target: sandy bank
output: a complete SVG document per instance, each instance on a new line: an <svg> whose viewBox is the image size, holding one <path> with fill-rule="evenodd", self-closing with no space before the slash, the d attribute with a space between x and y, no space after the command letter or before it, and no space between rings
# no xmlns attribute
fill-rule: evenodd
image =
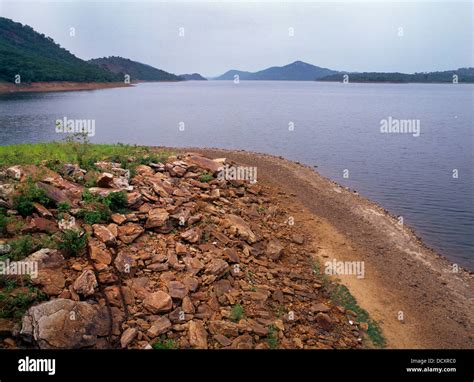
<svg viewBox="0 0 474 382"><path fill-rule="evenodd" d="M400 225L396 219L378 205L341 187L320 175L311 168L279 157L255 153L214 149L192 149L210 157L226 157L242 165L258 167L258 182L278 188L280 203L294 213L296 227L310 234L313 239L314 256L324 263L335 259L339 261L363 261L365 265L365 277L360 279L350 275L338 276L360 303L381 325L388 342L388 347L401 348L473 348L474 298L474 276L461 268L454 273L452 263L424 245L408 227Z"/></svg>
<svg viewBox="0 0 474 382"><path fill-rule="evenodd" d="M99 83L95 82L87 82L83 83L79 82L36 82L28 84L17 85L10 83L4 83L0 82L0 93L32 92L45 92L66 91L89 90L122 87L127 87L131 85L120 82Z"/></svg>

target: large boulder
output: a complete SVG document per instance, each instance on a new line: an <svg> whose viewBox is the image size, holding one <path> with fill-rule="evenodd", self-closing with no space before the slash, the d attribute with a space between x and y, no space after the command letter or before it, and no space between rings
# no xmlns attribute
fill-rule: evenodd
<svg viewBox="0 0 474 382"><path fill-rule="evenodd" d="M98 336L106 336L108 333L108 320L106 315L103 310L99 310L98 305L93 305L86 302L79 302L67 299L56 299L31 307L23 317L20 335L27 341L34 342L42 349L74 349L88 347L92 347L96 344Z"/></svg>

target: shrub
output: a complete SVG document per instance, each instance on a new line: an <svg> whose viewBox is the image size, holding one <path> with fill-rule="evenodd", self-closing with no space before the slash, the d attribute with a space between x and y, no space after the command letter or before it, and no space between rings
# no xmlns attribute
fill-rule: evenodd
<svg viewBox="0 0 474 382"><path fill-rule="evenodd" d="M72 257L76 256L85 248L87 241L87 234L74 230L67 230L62 232L58 241L57 245L59 249L63 251L66 257Z"/></svg>
<svg viewBox="0 0 474 382"><path fill-rule="evenodd" d="M33 205L34 201L43 205L47 205L50 201L43 190L39 188L35 185L30 178L23 186L20 190L20 193L13 198L13 206L23 217L31 215L35 210Z"/></svg>
<svg viewBox="0 0 474 382"><path fill-rule="evenodd" d="M177 345L175 341L171 339L167 340L159 340L152 345L153 349L177 349Z"/></svg>
<svg viewBox="0 0 474 382"><path fill-rule="evenodd" d="M7 230L8 218L5 214L3 210L0 209L0 236L2 236L6 234Z"/></svg>
<svg viewBox="0 0 474 382"><path fill-rule="evenodd" d="M103 203L113 212L122 212L125 210L127 203L127 196L125 192L121 191L119 192L113 192L109 194L103 199Z"/></svg>
<svg viewBox="0 0 474 382"><path fill-rule="evenodd" d="M206 172L202 174L199 179L200 179L200 182L205 183L207 183L213 180L213 175L207 172Z"/></svg>
<svg viewBox="0 0 474 382"><path fill-rule="evenodd" d="M242 306L239 304L235 304L237 305L232 306L231 310L230 319L231 321L236 322L240 321L244 314L244 310Z"/></svg>
<svg viewBox="0 0 474 382"><path fill-rule="evenodd" d="M9 243L11 250L8 256L12 260L17 261L29 256L32 252L38 248L38 243L35 242L30 235L26 235L10 242Z"/></svg>

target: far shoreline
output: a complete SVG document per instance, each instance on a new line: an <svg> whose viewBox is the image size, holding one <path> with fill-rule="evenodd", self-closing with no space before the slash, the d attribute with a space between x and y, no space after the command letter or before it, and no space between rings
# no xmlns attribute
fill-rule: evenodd
<svg viewBox="0 0 474 382"><path fill-rule="evenodd" d="M127 84L123 82L81 82L59 81L53 81L51 82L35 82L17 85L12 83L0 82L0 94L13 93L43 92L77 91L82 90L92 90L114 88L134 86L131 84Z"/></svg>

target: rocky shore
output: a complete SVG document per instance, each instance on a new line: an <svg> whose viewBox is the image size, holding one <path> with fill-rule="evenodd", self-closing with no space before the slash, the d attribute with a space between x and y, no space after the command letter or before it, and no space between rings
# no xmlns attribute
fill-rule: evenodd
<svg viewBox="0 0 474 382"><path fill-rule="evenodd" d="M378 326L338 283L324 275L315 250L319 238L293 222L295 216L281 200L283 190L258 182L219 177L223 165L232 166L237 164L223 157L211 159L200 154L183 152L160 161L148 160L130 168L131 157L122 163L111 160L96 161L88 171L73 163L4 166L0 174L0 206L3 212L0 245L3 262L33 264L38 274L27 276L3 273L0 288L0 331L2 347L75 348L139 348L260 349L276 348L321 349L383 346L384 341Z"/></svg>

